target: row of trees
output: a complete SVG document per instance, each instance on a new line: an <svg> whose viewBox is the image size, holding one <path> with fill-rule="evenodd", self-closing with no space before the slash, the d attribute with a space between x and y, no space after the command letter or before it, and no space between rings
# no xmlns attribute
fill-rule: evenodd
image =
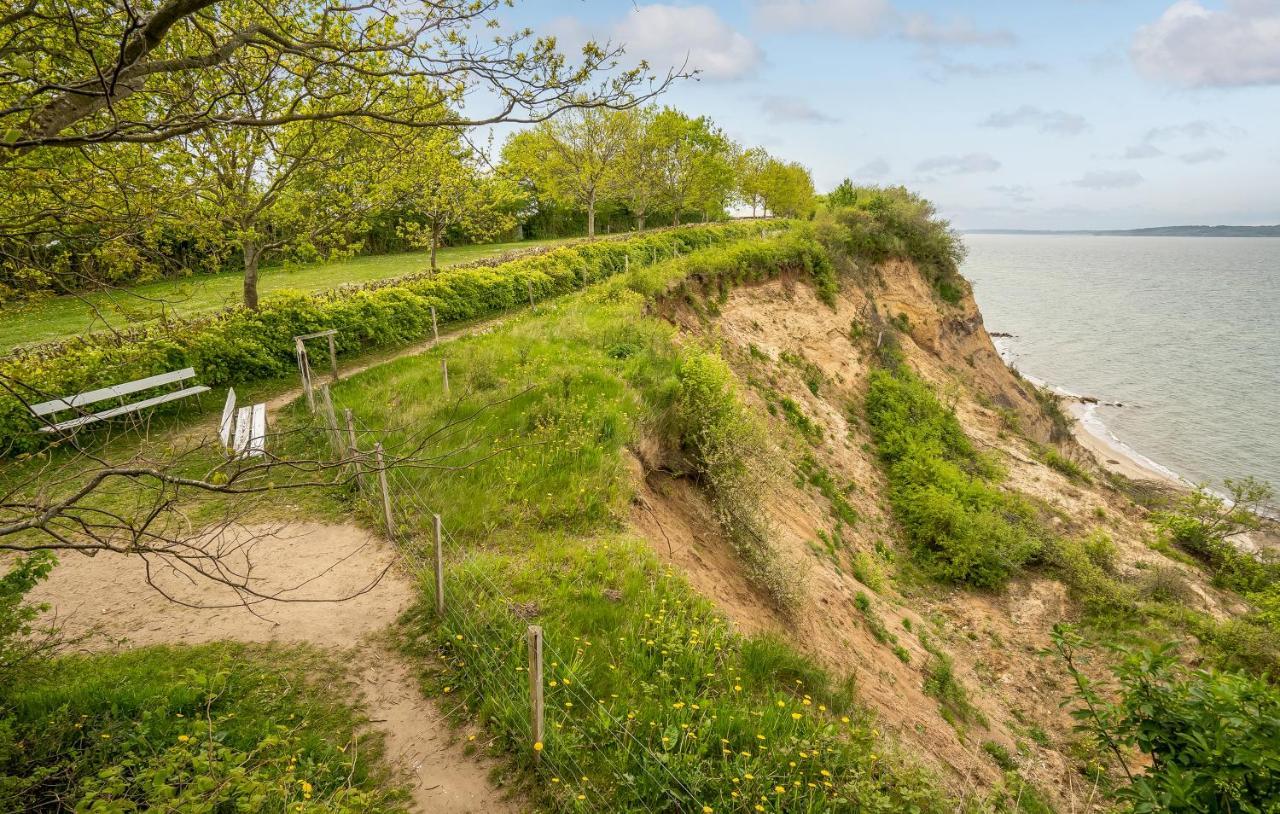
<svg viewBox="0 0 1280 814"><path fill-rule="evenodd" d="M485 240L537 221L543 233L573 232L581 212L592 235L598 205L621 209L641 227L652 216L716 218L738 197L784 214L802 214L804 195L776 192L783 171L771 182L745 184L776 164L758 151L740 151L711 121L644 105L684 74L620 66L621 46L587 43L575 62L556 50L555 39L522 31L493 37L503 0L368 0L357 8L325 0L150 0L138 4L31 0L0 16L0 167L0 299L243 266L245 304L256 307L258 271L265 259L311 260L345 254L421 247L433 250L444 241ZM497 164L470 140L475 128L501 122L534 125L508 141ZM496 107L482 114L474 114L485 100Z"/></svg>
<svg viewBox="0 0 1280 814"><path fill-rule="evenodd" d="M584 211L588 236L596 234L597 211L604 205L624 212L640 230L655 216L663 216L676 226L688 215L705 221L723 217L730 206L740 203L751 206L753 215L763 211L790 217L807 215L813 207L814 187L808 171L800 165L782 163L759 148L743 150L707 117L691 117L675 109L651 106L622 110L581 109L512 136L502 150L502 175L515 180L527 194L535 211L561 207Z"/></svg>

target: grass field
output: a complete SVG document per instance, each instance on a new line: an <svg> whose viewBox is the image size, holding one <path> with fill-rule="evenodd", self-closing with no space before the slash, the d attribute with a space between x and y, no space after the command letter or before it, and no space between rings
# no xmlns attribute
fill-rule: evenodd
<svg viewBox="0 0 1280 814"><path fill-rule="evenodd" d="M0 354L20 345L54 340L113 326L121 327L167 316L185 318L238 302L241 297L242 273L234 272L155 282L125 289L51 298L20 307L0 308ZM425 270L429 262L426 252L411 252L297 266L265 269L261 272L260 293L266 295L283 289L319 291L350 283L363 283ZM445 268L507 251L563 243L566 239L461 246L440 249L437 263Z"/></svg>

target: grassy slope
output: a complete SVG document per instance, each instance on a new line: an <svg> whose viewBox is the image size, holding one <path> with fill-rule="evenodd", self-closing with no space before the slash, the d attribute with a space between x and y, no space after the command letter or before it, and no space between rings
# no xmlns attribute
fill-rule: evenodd
<svg viewBox="0 0 1280 814"><path fill-rule="evenodd" d="M149 810L202 811L215 799L221 805L215 810L362 812L373 814L402 810L403 790L379 766L380 743L368 736L359 737L357 748L351 748L360 719L345 703L347 693L341 662L307 649L215 644L189 648L149 648L121 654L65 657L36 669L12 687L0 689L0 700L7 714L0 729L0 809L7 811L61 811L76 807L107 811Z"/></svg>
<svg viewBox="0 0 1280 814"><path fill-rule="evenodd" d="M644 315L644 299L615 280L544 307L489 334L454 343L448 350L453 399L442 393L436 353L385 365L339 385L334 395L373 425L430 428L484 406L475 419L433 448L445 463L479 462L460 470L400 469L391 480L404 530L417 546L428 545L432 512L441 512L448 527L447 613L442 625L433 615L433 588L424 580L423 604L406 624L422 661L442 665L426 682L462 714L485 721L496 743L537 774L548 804L559 810L824 811L954 810L926 777L886 756L870 722L853 701L850 684L834 680L782 642L736 635L720 615L623 528L632 492L623 448L644 433L661 433L679 386L678 371L690 350L677 346L670 325ZM528 737L524 628L535 621L546 633L547 735L537 763ZM411 430L385 438L392 448Z"/></svg>
<svg viewBox="0 0 1280 814"><path fill-rule="evenodd" d="M220 274L161 281L135 286L122 291L90 293L80 296L59 296L19 308L0 308L0 354L18 345L48 341L104 328L103 319L121 325L158 318L162 312L171 316L188 317L240 301L243 274L234 271ZM263 269L259 292L264 295L283 289L315 292L348 283L363 283L421 271L429 264L425 252L412 252L282 268ZM452 247L440 250L437 261L441 267L452 266L511 250L558 244L566 240L547 240Z"/></svg>

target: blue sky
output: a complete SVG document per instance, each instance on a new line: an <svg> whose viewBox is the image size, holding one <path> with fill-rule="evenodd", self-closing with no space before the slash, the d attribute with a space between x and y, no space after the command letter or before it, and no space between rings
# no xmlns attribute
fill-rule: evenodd
<svg viewBox="0 0 1280 814"><path fill-rule="evenodd" d="M507 18L559 36L568 49L593 36L625 42L631 59L648 59L656 69L688 59L702 74L675 87L663 100L690 113L707 113L737 141L810 166L822 192L847 175L864 182L905 184L926 194L961 228L1057 228L1126 227L1189 223L1280 223L1280 0L1047 0L946 3L917 0L714 0L656 3L633 0L524 0Z"/></svg>

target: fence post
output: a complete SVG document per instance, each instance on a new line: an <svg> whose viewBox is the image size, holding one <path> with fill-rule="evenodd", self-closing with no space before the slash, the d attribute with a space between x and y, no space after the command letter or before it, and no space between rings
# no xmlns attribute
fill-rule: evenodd
<svg viewBox="0 0 1280 814"><path fill-rule="evenodd" d="M431 306L431 311L433 334L434 339L433 344L438 344L439 340L437 317L434 305Z"/></svg>
<svg viewBox="0 0 1280 814"><path fill-rule="evenodd" d="M445 611L444 584L444 572L442 542L442 521L439 513L433 516L434 523L435 584L436 590L436 609L439 617L443 618Z"/></svg>
<svg viewBox="0 0 1280 814"><path fill-rule="evenodd" d="M341 459L344 453L341 431L338 425L335 411L333 405L328 383L320 385L320 405L322 416L325 422L330 444L336 458Z"/></svg>
<svg viewBox="0 0 1280 814"><path fill-rule="evenodd" d="M544 729L543 664L542 650L543 632L540 626L530 625L527 630L531 736L533 743L535 761L539 759L543 742Z"/></svg>
<svg viewBox="0 0 1280 814"><path fill-rule="evenodd" d="M302 385L306 396L309 409L314 413L315 409L315 404L311 381L308 356L304 343L300 338L295 338L296 348L296 352Z"/></svg>
<svg viewBox="0 0 1280 814"><path fill-rule="evenodd" d="M624 273L629 273L630 261L629 253L624 256Z"/></svg>
<svg viewBox="0 0 1280 814"><path fill-rule="evenodd" d="M339 371L336 356L336 343L334 334L328 335L328 343L332 374L334 383L339 381Z"/></svg>
<svg viewBox="0 0 1280 814"><path fill-rule="evenodd" d="M348 447L348 453L352 459L352 465L358 490L363 490L363 484L353 412L351 408L344 408L344 418L346 427Z"/></svg>
<svg viewBox="0 0 1280 814"><path fill-rule="evenodd" d="M531 308L535 306L534 294L532 285L531 280L526 279L527 291Z"/></svg>
<svg viewBox="0 0 1280 814"><path fill-rule="evenodd" d="M447 357L442 357L442 387L444 395L449 395L450 391L448 370L447 361Z"/></svg>
<svg viewBox="0 0 1280 814"><path fill-rule="evenodd" d="M393 542L395 539L395 531L386 473L384 462L383 447L381 442L376 442L375 447L375 457L378 470L378 479L383 501L384 516L388 536Z"/></svg>

